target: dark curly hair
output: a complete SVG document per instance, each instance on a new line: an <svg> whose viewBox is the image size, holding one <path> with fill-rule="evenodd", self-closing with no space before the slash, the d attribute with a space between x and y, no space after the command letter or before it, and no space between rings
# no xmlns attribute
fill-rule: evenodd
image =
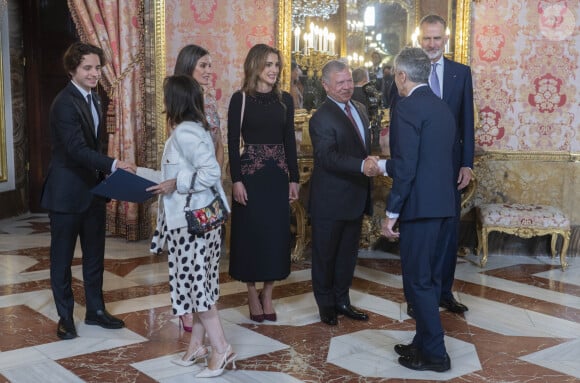
<svg viewBox="0 0 580 383"><path fill-rule="evenodd" d="M96 54L99 58L101 66L104 66L106 62L104 53L102 49L93 45L85 43L79 42L75 42L67 49L63 57L63 65L66 72L68 74L75 72L83 60L83 56L90 54Z"/></svg>

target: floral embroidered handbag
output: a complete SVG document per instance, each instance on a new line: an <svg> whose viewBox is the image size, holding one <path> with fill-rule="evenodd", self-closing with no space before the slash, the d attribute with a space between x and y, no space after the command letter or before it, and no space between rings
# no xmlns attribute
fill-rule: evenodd
<svg viewBox="0 0 580 383"><path fill-rule="evenodd" d="M202 235L207 232L217 228L224 224L228 217L228 213L220 195L214 186L210 188L214 194L214 198L208 206L196 209L191 209L189 206L193 192L188 193L184 210L188 228L188 233L196 235ZM194 173L191 183L190 191L193 189L197 173Z"/></svg>

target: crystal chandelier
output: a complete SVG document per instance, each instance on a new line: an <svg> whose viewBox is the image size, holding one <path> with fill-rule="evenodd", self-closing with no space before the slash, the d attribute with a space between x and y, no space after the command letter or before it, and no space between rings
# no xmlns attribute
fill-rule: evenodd
<svg viewBox="0 0 580 383"><path fill-rule="evenodd" d="M329 17L337 12L339 5L339 0L296 0L292 2L292 23L294 27L304 25L304 21L306 17L316 17L324 19L328 19Z"/></svg>

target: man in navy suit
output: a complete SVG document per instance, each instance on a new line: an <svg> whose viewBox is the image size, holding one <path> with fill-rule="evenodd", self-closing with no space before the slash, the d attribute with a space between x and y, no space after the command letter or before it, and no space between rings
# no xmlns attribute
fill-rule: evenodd
<svg viewBox="0 0 580 383"><path fill-rule="evenodd" d="M337 314L341 314L355 320L368 320L368 315L352 306L350 302L349 291L352 281L358 252L363 214L371 214L371 182L369 177L378 174L378 158L369 156L370 148L369 118L363 105L352 100L354 85L350 69L343 61L331 60L323 67L321 80L328 97L310 119L309 130L313 146L314 164L311 180L309 206L312 230L312 280L314 295L319 308L321 321L329 325L337 325Z"/></svg>
<svg viewBox="0 0 580 383"><path fill-rule="evenodd" d="M51 107L49 119L51 134L51 158L41 197L41 206L49 211L51 233L50 268L51 285L58 314L60 318L57 329L57 336L62 339L71 339L77 336L73 315L74 301L72 286L71 266L77 239L81 238L83 279L86 303L85 323L106 328L123 328L123 321L110 315L105 309L102 290L104 265L106 200L89 192L108 174L119 168L135 173L136 168L134 164L113 159L103 154L102 135L103 118L98 95L91 90L96 87L104 64L104 55L101 48L78 42L69 47L63 57L64 68L72 79L56 97Z"/></svg>
<svg viewBox="0 0 580 383"><path fill-rule="evenodd" d="M448 105L455 119L457 127L453 149L453 162L456 186L455 195L456 200L455 231L445 259L442 290L440 300L440 306L456 313L462 313L468 310L467 306L457 301L451 292L455 276L461 208L461 192L469 183L473 176L472 172L474 156L474 114L473 89L471 71L469 67L445 58L443 54L448 37L445 33L446 23L444 19L437 15L427 15L421 19L419 42L422 48L431 61L431 70L429 78L429 84L435 94ZM391 93L391 118L395 111L398 98L396 85ZM412 303L408 302L408 315L414 316Z"/></svg>
<svg viewBox="0 0 580 383"><path fill-rule="evenodd" d="M383 223L383 234L389 238L400 238L400 251L404 289L408 301L413 302L416 322L416 333L410 345L395 345L395 351L401 356L398 363L413 370L430 370L441 372L450 369L450 360L445 348L444 335L438 309L440 298L445 256L455 229L455 208L453 156L453 147L455 143L456 126L454 118L447 105L429 89L430 60L421 48L404 48L395 59L395 80L401 99L397 104L390 130L390 141L391 159L387 161L386 171L393 179L393 185L387 200L387 218ZM395 232L394 225L399 221L399 231Z"/></svg>

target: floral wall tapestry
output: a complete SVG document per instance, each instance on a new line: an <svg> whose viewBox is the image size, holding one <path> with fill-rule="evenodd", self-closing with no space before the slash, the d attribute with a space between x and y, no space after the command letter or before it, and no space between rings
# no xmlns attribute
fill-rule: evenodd
<svg viewBox="0 0 580 383"><path fill-rule="evenodd" d="M221 1L215 0L195 1L165 0L167 74L172 74L178 52L184 45L193 44L202 46L208 50L212 58L213 76L211 92L214 92L218 103L218 112L220 116L222 138L225 144L227 109L232 94L241 87L243 72L243 63L248 50L257 43L263 43L274 46L276 42L275 35L275 24L277 16L275 12L277 1L269 0L255 0Z"/></svg>
<svg viewBox="0 0 580 383"><path fill-rule="evenodd" d="M471 66L474 74L476 102L479 108L481 128L476 132L476 146L483 150L580 152L580 139L578 132L580 88L577 81L580 75L579 61L580 34L577 17L580 13L579 0L483 0L474 5Z"/></svg>

